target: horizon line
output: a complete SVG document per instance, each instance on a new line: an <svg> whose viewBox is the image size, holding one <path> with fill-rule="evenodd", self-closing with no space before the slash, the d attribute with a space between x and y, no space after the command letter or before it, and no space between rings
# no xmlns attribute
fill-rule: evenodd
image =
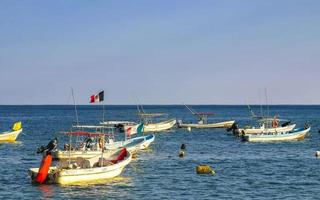
<svg viewBox="0 0 320 200"><path fill-rule="evenodd" d="M146 103L148 104L140 104L138 105L147 106L182 106L186 105L197 106L249 106L247 105L254 106L320 106L320 102L319 104L287 104L283 103L279 104L267 104L269 105L263 104L193 104L152 104ZM0 106L74 106L74 104L0 104ZM99 104L95 103L97 104L76 104L76 106L90 106L88 105L95 106L137 106L137 104Z"/></svg>

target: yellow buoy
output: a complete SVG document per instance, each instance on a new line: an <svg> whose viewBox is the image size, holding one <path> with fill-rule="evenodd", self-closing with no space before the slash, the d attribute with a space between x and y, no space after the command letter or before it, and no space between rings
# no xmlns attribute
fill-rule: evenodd
<svg viewBox="0 0 320 200"><path fill-rule="evenodd" d="M180 158L185 156L185 151L181 150L180 149L179 156Z"/></svg>
<svg viewBox="0 0 320 200"><path fill-rule="evenodd" d="M198 174L210 174L214 175L215 173L216 172L212 169L211 168L209 165L198 165L196 168L197 175Z"/></svg>

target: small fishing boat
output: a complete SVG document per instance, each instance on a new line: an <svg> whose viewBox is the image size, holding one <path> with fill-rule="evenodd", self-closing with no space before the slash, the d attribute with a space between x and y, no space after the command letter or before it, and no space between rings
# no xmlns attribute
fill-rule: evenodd
<svg viewBox="0 0 320 200"><path fill-rule="evenodd" d="M226 121L217 123L199 124L185 123L181 123L183 122L181 121L178 122L178 127L181 128L228 128L232 126L235 122L234 120L230 121Z"/></svg>
<svg viewBox="0 0 320 200"><path fill-rule="evenodd" d="M150 132L157 132L164 131L172 129L175 125L177 121L175 120L177 119L172 119L168 120L156 123L152 123L148 122L144 124L143 132L145 133Z"/></svg>
<svg viewBox="0 0 320 200"><path fill-rule="evenodd" d="M82 128L78 131L62 132L69 135L69 144L64 145L64 150L56 150L52 152L53 159L57 159L61 160L66 159L77 159L78 157L87 158L91 158L101 154L101 151L104 150L105 155L109 155L120 148L126 148L130 153L134 154L141 150L145 149L154 141L155 137L153 134L149 135L132 138L127 134L125 140L121 141L115 141L113 131L108 132L104 131L105 129L112 130L110 127L100 126L81 125L77 125L76 128ZM94 128L99 128L101 131L92 132L82 131L85 129L91 129ZM71 145L71 137L76 135L77 139L75 146Z"/></svg>
<svg viewBox="0 0 320 200"><path fill-rule="evenodd" d="M197 112L193 109L186 105L185 105L186 107L193 115L198 117L198 123L183 123L182 120L179 120L178 123L178 127L181 128L187 128L190 130L193 128L201 128L205 129L212 128L230 128L235 122L234 120L224 121L222 122L208 123L208 117L214 115L213 113Z"/></svg>
<svg viewBox="0 0 320 200"><path fill-rule="evenodd" d="M0 133L0 141L11 142L17 141L16 140L17 138L22 131L23 130L22 128L22 124L20 120L19 122L15 122L13 125L12 130Z"/></svg>
<svg viewBox="0 0 320 200"><path fill-rule="evenodd" d="M235 133L240 134L254 134L271 133L284 132L288 132L294 129L296 125L296 124L289 125L281 127L266 127L265 124L262 124L261 126L257 128L253 127L247 128L240 128L235 131Z"/></svg>
<svg viewBox="0 0 320 200"><path fill-rule="evenodd" d="M285 132L270 133L254 134L246 134L242 135L242 139L245 141L252 142L268 142L283 141L302 140L305 138L305 137L309 132L311 128L312 127L304 127L306 128L301 128L295 129L291 131Z"/></svg>
<svg viewBox="0 0 320 200"><path fill-rule="evenodd" d="M113 178L120 175L126 166L131 162L132 158L132 154L124 148L119 150L108 156L103 155L103 150L100 156L98 156L88 159L82 158L78 158L74 161L69 160L69 161L64 160L58 162L56 166L51 166L52 158L50 153L44 156L39 168L33 168L29 169L29 174L33 183L44 184L59 184L63 185L67 184L90 183Z"/></svg>
<svg viewBox="0 0 320 200"><path fill-rule="evenodd" d="M116 128L119 132L125 132L126 128L128 128L128 127L137 125L137 123L132 121L123 121L117 120L119 121L104 121L99 123L102 125Z"/></svg>

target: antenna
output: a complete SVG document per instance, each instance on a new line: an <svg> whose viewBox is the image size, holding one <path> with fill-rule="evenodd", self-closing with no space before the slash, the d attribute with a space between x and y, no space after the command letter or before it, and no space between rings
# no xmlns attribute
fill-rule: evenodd
<svg viewBox="0 0 320 200"><path fill-rule="evenodd" d="M267 117L271 116L270 115L268 102L267 89L266 87L265 89L265 95L266 103L267 113Z"/></svg>
<svg viewBox="0 0 320 200"><path fill-rule="evenodd" d="M77 125L79 125L78 115L77 111L76 102L75 100L73 88L71 86L71 91L74 105L75 112Z"/></svg>

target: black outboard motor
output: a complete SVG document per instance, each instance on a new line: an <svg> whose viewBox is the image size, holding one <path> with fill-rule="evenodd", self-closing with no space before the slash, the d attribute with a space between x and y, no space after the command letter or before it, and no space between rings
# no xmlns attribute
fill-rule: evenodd
<svg viewBox="0 0 320 200"><path fill-rule="evenodd" d="M44 153L46 155L51 154L51 152L57 148L58 144L58 139L56 138L52 140L46 145L48 146L42 146L37 149L37 153L39 154L40 153Z"/></svg>
<svg viewBox="0 0 320 200"><path fill-rule="evenodd" d="M234 131L239 128L238 123L233 123L232 126L226 129L228 131L226 132Z"/></svg>
<svg viewBox="0 0 320 200"><path fill-rule="evenodd" d="M305 123L304 128L307 129L311 126L307 123Z"/></svg>
<svg viewBox="0 0 320 200"><path fill-rule="evenodd" d="M280 126L283 127L288 126L291 122L292 121L288 121L284 123Z"/></svg>

